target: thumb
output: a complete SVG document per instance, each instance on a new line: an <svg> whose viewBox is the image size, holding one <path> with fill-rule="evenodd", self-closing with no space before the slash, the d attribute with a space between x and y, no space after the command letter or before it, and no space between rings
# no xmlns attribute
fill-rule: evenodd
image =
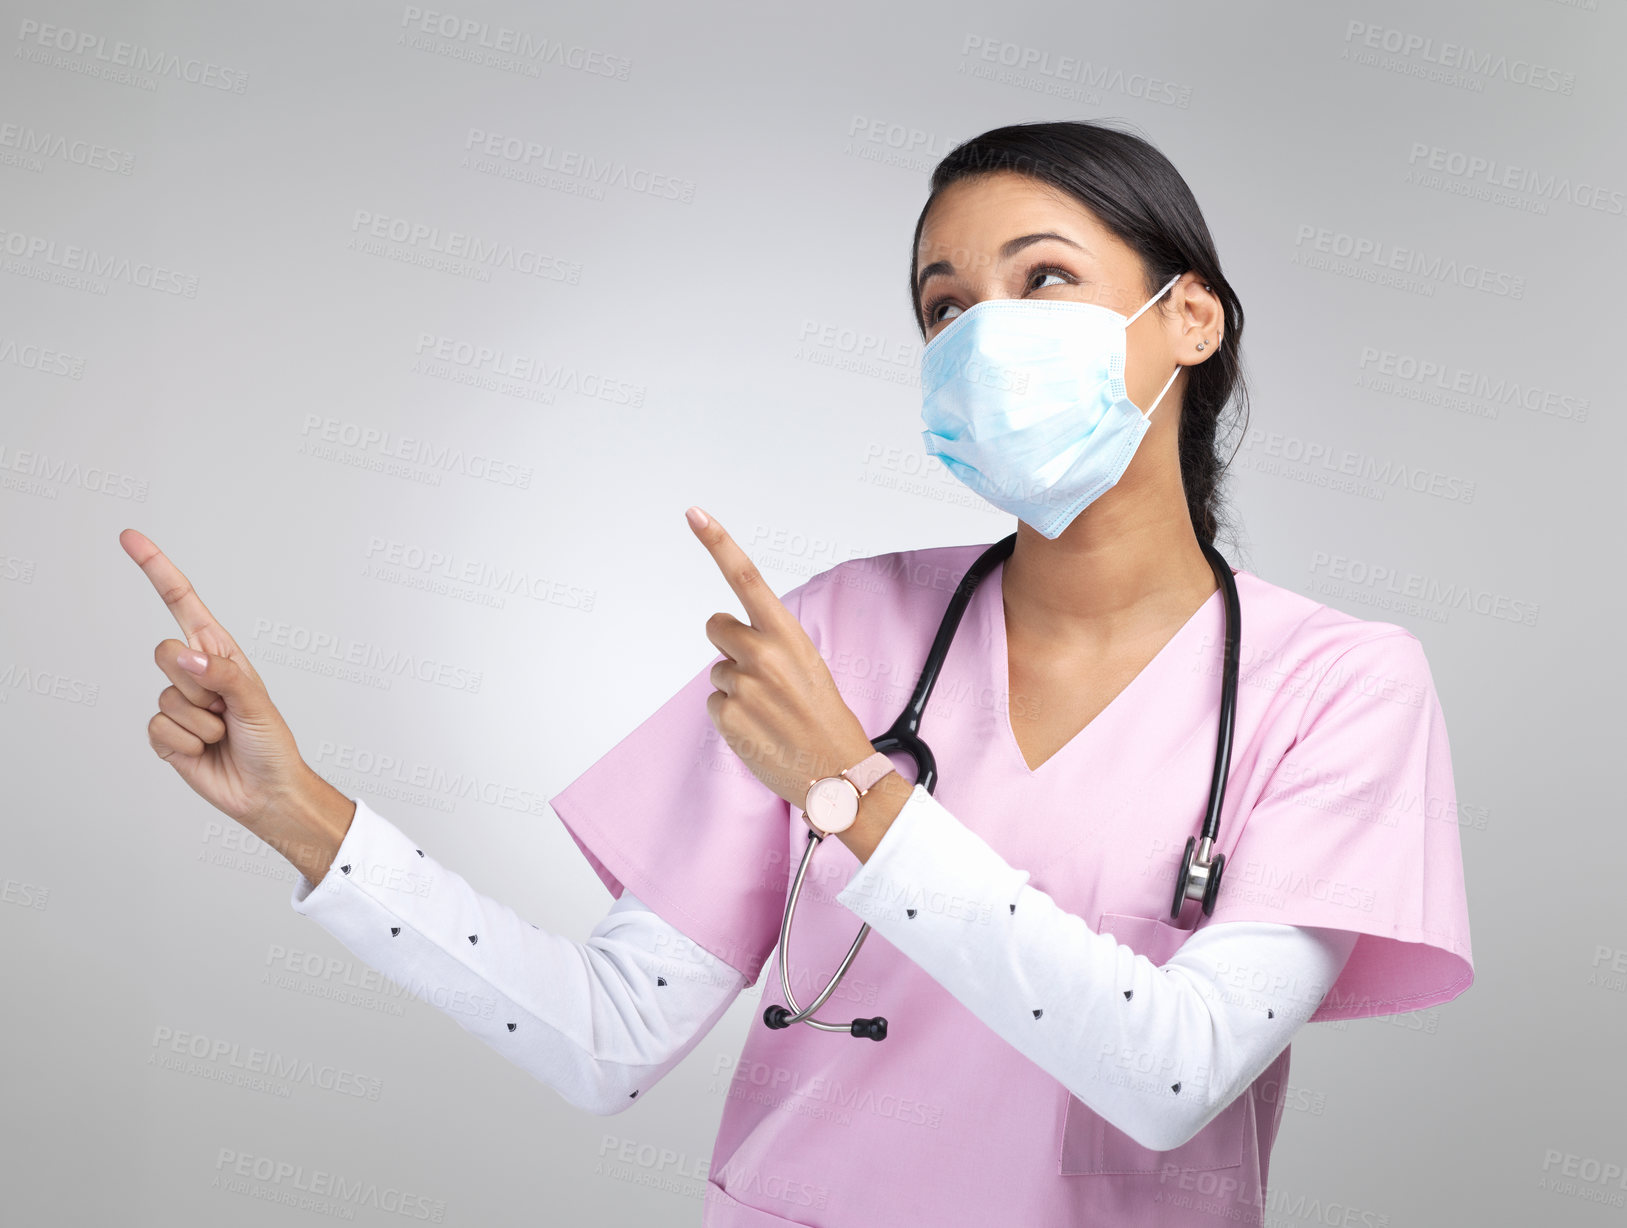
<svg viewBox="0 0 1627 1228"><path fill-rule="evenodd" d="M197 650L179 653L179 664L203 685L218 694L225 702L225 706L242 717L251 719L262 714L267 704L267 698L262 685L230 658Z"/></svg>

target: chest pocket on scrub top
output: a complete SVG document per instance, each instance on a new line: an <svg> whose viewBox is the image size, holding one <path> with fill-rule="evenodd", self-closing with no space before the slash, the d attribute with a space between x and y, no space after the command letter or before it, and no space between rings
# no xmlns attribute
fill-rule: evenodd
<svg viewBox="0 0 1627 1228"><path fill-rule="evenodd" d="M1157 1173L1171 1166L1184 1170L1211 1170L1238 1166L1242 1161L1244 1130L1253 1123L1250 1099L1246 1089L1185 1144L1170 1151L1156 1151L1143 1146L1096 1113L1076 1097L1069 1094L1060 1147L1059 1173L1063 1175ZM1097 928L1160 966L1176 952L1191 932L1157 919L1124 914L1103 913ZM1154 1055L1126 1054L1119 1058L1103 1057L1128 1078L1151 1085L1166 1072ZM1169 1081L1180 1075L1175 1070Z"/></svg>

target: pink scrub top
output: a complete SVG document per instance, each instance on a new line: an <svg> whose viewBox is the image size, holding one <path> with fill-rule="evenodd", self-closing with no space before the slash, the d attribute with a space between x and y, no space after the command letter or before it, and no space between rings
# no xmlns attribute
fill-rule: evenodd
<svg viewBox="0 0 1627 1228"><path fill-rule="evenodd" d="M1072 740L1033 771L1022 758L1007 715L1026 700L1009 694L1001 563L974 590L921 723L940 772L935 798L1064 909L1162 965L1199 923L1252 920L1345 929L1362 936L1311 1021L1399 1013L1449 1001L1471 986L1473 973L1452 766L1443 714L1419 640L1399 625L1356 618L1234 568L1242 618L1236 725L1218 847L1227 857L1213 917L1188 900L1178 926L1167 921L1178 861L1204 816L1214 759L1225 623L1219 587L1128 686ZM1283 1113L1289 1049L1186 1144L1163 1153L1136 1144L991 1030L874 930L819 1019L886 1016L890 1033L881 1043L799 1025L776 1031L754 1021L732 1078L711 1160L703 1223L709 1227L971 1225L1261 1225L1269 1158ZM782 999L776 947L785 900L807 836L800 812L759 783L713 728L706 709L712 657L685 686L550 802L611 893L627 888L694 942L754 980L767 966L756 1014ZM952 590L986 544L917 549L845 561L784 594L868 734L879 737L907 703ZM834 898L860 865L843 843L827 839L813 855L791 941L792 987L804 1005L824 986L859 930L859 918ZM1147 1053L1102 1053L1130 1079L1152 1084ZM907 755L894 761L914 781Z"/></svg>

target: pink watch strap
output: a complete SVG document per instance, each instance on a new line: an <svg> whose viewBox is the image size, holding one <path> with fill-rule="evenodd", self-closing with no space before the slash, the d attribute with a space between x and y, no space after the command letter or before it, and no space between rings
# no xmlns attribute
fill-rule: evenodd
<svg viewBox="0 0 1627 1228"><path fill-rule="evenodd" d="M891 760L884 752L877 751L842 773L858 787L862 794L888 773L895 770Z"/></svg>

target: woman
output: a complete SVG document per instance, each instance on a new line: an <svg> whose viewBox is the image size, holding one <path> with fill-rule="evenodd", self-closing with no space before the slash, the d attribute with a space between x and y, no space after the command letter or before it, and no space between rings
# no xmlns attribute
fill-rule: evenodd
<svg viewBox="0 0 1627 1228"><path fill-rule="evenodd" d="M942 774L933 794L871 750L909 696L951 592L988 543L901 551L842 562L777 598L719 523L690 508L690 523L745 607L750 624L718 613L705 626L720 655L550 803L617 901L584 944L544 932L473 889L364 802L345 798L304 765L253 669L166 558L132 529L122 541L169 603L202 663L190 674L177 640L160 643L156 660L170 679L148 737L194 789L280 850L302 871L290 902L358 954L588 1112L615 1113L647 1095L769 963L764 1005L779 1004L778 932L789 882L811 828L828 831L801 895L790 978L800 1004L819 993L864 920L875 928L822 1016L886 1017L884 1044L802 1026L752 1028L729 1089L707 1184L706 1225L1262 1224L1268 1161L1284 1105L1291 1036L1304 1022L1415 1010L1457 997L1473 977L1447 729L1419 641L1398 625L1355 618L1233 568L1243 627L1234 741L1217 845L1227 867L1211 914L1190 900L1170 922L1172 876L1204 814L1219 706L1224 598L1203 548L1217 532L1216 421L1240 387L1242 314L1187 185L1163 156L1134 135L1083 122L1002 127L958 147L936 168L916 231L909 290L923 339L923 439L957 478L1018 518L1014 549L974 590L922 721ZM868 763L842 831L810 791Z"/></svg>

